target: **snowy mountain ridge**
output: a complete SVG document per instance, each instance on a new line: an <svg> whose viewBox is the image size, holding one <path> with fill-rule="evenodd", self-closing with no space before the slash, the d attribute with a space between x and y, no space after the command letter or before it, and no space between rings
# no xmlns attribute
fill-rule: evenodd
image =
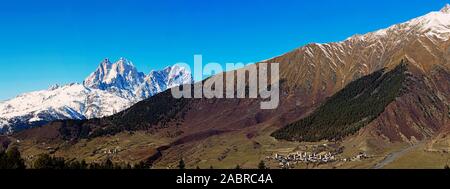
<svg viewBox="0 0 450 189"><path fill-rule="evenodd" d="M374 32L371 32L364 35L356 35L349 38L347 40L357 39L370 41L392 36L393 35L425 35L431 37L436 37L440 39L447 39L450 35L450 4L446 4L440 11L434 11L419 17L410 20L403 23L393 25L385 29L381 29Z"/></svg>
<svg viewBox="0 0 450 189"><path fill-rule="evenodd" d="M160 71L152 71L150 74L146 75L135 68L131 61L121 58L118 62L112 63L107 59L101 62L98 68L84 80L83 84L75 83L62 86L56 85L50 87L49 89L21 94L12 99L4 101L0 101L0 133L11 133L32 127L39 126L50 121L65 119L79 119L77 120L105 117L114 114L123 110L142 100L168 89L183 84L188 84L192 82L192 75L184 68L177 66L168 67Z"/></svg>

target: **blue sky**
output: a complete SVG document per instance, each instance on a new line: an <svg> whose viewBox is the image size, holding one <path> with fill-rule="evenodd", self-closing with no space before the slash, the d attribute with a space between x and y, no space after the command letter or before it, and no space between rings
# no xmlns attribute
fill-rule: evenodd
<svg viewBox="0 0 450 189"><path fill-rule="evenodd" d="M49 88L52 84L64 84L72 82L80 82L96 68L101 60L108 57L113 60L123 57L131 59L140 71L147 73L154 69L160 69L178 62L193 63L193 54L203 54L203 62L253 62L276 56L311 42L329 42L342 40L356 33L364 33L396 24L441 8L448 1L434 0L379 0L375 1L363 0L330 0L326 1L278 0L127 0L120 1L116 0L1 0L0 8L0 100L11 98L20 93Z"/></svg>

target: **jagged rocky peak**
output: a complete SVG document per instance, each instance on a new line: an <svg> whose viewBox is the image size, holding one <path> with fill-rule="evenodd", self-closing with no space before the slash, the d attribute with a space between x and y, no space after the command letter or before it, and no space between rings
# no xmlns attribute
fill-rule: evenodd
<svg viewBox="0 0 450 189"><path fill-rule="evenodd" d="M129 60L123 57L122 57L116 62L121 65L126 65L133 66L134 67L133 63Z"/></svg>
<svg viewBox="0 0 450 189"><path fill-rule="evenodd" d="M167 84L169 89L170 88L184 84L188 84L193 82L193 80L191 72L186 68L178 65L175 65L171 67L168 75L168 79Z"/></svg>
<svg viewBox="0 0 450 189"><path fill-rule="evenodd" d="M115 68L117 72L123 75L128 74L127 72L129 72L134 71L131 73L139 73L136 68L131 61L128 60L124 58L120 58L115 64L114 63L112 67L114 70Z"/></svg>
<svg viewBox="0 0 450 189"><path fill-rule="evenodd" d="M446 4L440 11L440 12L448 14L450 14L450 4Z"/></svg>
<svg viewBox="0 0 450 189"><path fill-rule="evenodd" d="M112 63L110 62L108 58L105 58L99 65L96 70L87 77L84 81L84 85L92 87L94 87L99 84L97 83L104 78L111 69L111 67Z"/></svg>
<svg viewBox="0 0 450 189"><path fill-rule="evenodd" d="M120 58L117 62L112 65L108 58L102 61L100 65L95 72L85 79L84 84L86 87L104 90L108 90L112 89L117 90L133 90L139 86L143 81L146 75L138 71L131 61L124 58Z"/></svg>
<svg viewBox="0 0 450 189"><path fill-rule="evenodd" d="M60 86L59 84L54 84L50 86L48 90L51 90L49 91L54 90L55 90L61 87Z"/></svg>
<svg viewBox="0 0 450 189"><path fill-rule="evenodd" d="M97 72L101 73L104 76L106 72L108 72L111 68L111 66L112 64L108 58L107 58L103 60L100 64L96 71Z"/></svg>
<svg viewBox="0 0 450 189"><path fill-rule="evenodd" d="M177 65L169 66L161 70L154 70L149 73L145 79L143 84L136 90L136 95L140 98L147 98L155 94L171 88L177 86L185 84L189 84L193 82L193 78L191 72L187 68Z"/></svg>

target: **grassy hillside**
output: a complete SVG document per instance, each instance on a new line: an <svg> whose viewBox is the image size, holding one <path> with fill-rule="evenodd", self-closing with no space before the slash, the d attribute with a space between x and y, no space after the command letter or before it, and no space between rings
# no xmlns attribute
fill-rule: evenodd
<svg viewBox="0 0 450 189"><path fill-rule="evenodd" d="M59 131L65 140L66 139L91 138L108 135L113 135L125 131L132 131L149 129L157 125L164 128L167 122L181 120L184 115L184 108L188 102L189 99L183 99L185 98L177 99L173 98L170 90L168 90L148 99L140 102L130 108L110 117L88 120L70 120L58 121L51 124L60 124Z"/></svg>

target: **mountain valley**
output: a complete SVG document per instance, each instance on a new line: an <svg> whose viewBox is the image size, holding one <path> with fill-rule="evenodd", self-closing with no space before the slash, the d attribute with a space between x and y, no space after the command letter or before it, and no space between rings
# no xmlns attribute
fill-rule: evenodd
<svg viewBox="0 0 450 189"><path fill-rule="evenodd" d="M355 35L343 41L324 44L312 43L261 63L280 63L280 105L275 110L260 110L261 99L174 99L168 89L179 86L191 87L191 79L179 69L174 68L161 71L167 73L175 72L187 79L161 79L161 73L153 72L146 76L133 71L121 75L120 79L111 79L114 72L104 70L126 70L125 59L114 65L105 62L82 84L72 85L87 91L103 91L108 95L115 94L118 100L110 103L118 105L121 99L132 97L142 100L105 112L101 117L89 108L83 115L71 110L70 120L57 120L40 127L28 129L3 137L4 143L18 147L29 163L39 154L48 153L58 157L96 162L110 159L115 162L134 163L144 162L155 168L175 168L181 159L185 160L187 168L233 168L238 165L243 168L255 168L260 161L265 161L270 168L442 168L450 162L450 81L450 4L442 9L391 27L363 35ZM304 163L294 159L300 153L321 154L332 154L335 160L325 161L308 160ZM277 155L294 156L293 160L280 159ZM165 81L155 85L155 79ZM2 104L0 110L9 108ZM224 74L235 74L235 70Z"/></svg>

